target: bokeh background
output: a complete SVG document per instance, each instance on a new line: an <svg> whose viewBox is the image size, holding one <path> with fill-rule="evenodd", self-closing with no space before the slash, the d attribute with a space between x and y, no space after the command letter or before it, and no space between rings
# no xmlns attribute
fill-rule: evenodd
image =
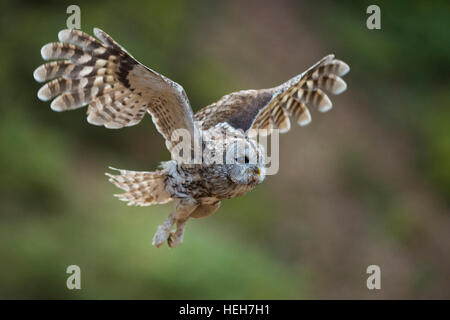
<svg viewBox="0 0 450 320"><path fill-rule="evenodd" d="M303 299L450 298L450 71L449 2L375 1L205 1L22 1L2 0L0 12L0 81L1 99L0 140L0 298L125 299ZM242 89L272 87L299 73L328 53L334 53L353 68L346 77L348 92L333 99L335 108L327 114L312 113L313 122L305 128L297 127L280 139L280 174L268 177L264 184L241 198L225 201L218 213L206 219L188 221L184 244L176 249L151 247L152 235L171 210L171 204L142 208L128 207L111 196L117 191L103 175L108 166L138 170L152 170L170 155L148 116L139 126L116 131L92 126L85 121L85 108L68 113L55 113L35 96L40 86L32 77L33 70L41 63L40 46L57 39L57 32L66 27L66 6L76 3L81 7L81 29L91 34L95 25L105 30L142 62L183 85L195 111L230 92ZM373 263L382 267L382 289L370 291L366 288L366 268ZM74 263L82 269L82 290L67 290L65 268ZM366 7L372 3L381 6L382 30L366 29Z"/></svg>

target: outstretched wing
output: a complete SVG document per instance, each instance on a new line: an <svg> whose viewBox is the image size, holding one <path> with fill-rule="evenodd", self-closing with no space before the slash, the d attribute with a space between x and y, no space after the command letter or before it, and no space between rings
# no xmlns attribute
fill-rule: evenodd
<svg viewBox="0 0 450 320"><path fill-rule="evenodd" d="M200 110L194 117L200 123L203 129L207 129L221 122L226 122L236 128L246 131L250 129L266 129L268 134L273 129L278 129L282 132L287 132L290 128L290 116L301 126L308 124L312 120L308 108L315 107L321 112L325 112L331 109L332 103L323 90L335 94L339 94L346 90L346 84L341 77L349 71L348 65L341 61L334 59L334 55L328 55L306 71L277 87L269 89L240 91L225 96L217 102Z"/></svg>
<svg viewBox="0 0 450 320"><path fill-rule="evenodd" d="M107 34L99 29L95 28L94 33L101 42L87 34L78 30L70 29L60 31L58 37L60 42L47 44L40 50L44 60L59 59L40 66L34 72L34 78L40 82L51 80L39 90L38 96L41 100L46 101L55 98L51 104L51 108L56 111L63 111L76 109L88 104L87 119L89 123L112 129L135 125L140 122L146 111L150 113L158 131L165 137L167 147L171 150L170 141L173 131L180 128L188 130L193 135L196 128L193 118L193 113L186 95L182 87L178 84L138 62Z"/></svg>

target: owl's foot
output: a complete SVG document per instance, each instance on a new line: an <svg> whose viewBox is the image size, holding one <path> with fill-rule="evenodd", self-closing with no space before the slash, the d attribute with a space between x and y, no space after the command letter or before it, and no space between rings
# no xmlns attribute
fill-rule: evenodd
<svg viewBox="0 0 450 320"><path fill-rule="evenodd" d="M164 244L167 240L170 234L170 230L172 227L175 221L174 216L175 218L175 213L171 213L162 225L158 226L157 232L155 234L152 241L152 245L159 247Z"/></svg>
<svg viewBox="0 0 450 320"><path fill-rule="evenodd" d="M159 247L165 243L168 239L170 235L170 229L166 228L163 226L159 226L157 231L154 236L152 241L152 245Z"/></svg>
<svg viewBox="0 0 450 320"><path fill-rule="evenodd" d="M157 247L159 247L167 241L170 248L174 248L175 247L183 242L183 237L185 224L189 217L189 215L197 206L195 200L189 199L179 200L176 204L175 211L171 213L164 223L164 224L159 226L157 231L153 239L152 244ZM176 230L171 232L172 227L176 222Z"/></svg>
<svg viewBox="0 0 450 320"><path fill-rule="evenodd" d="M183 242L184 230L184 229L187 219L183 219L185 220L177 221L177 229L174 231L170 232L169 236L167 240L168 244L170 248L173 248L179 245Z"/></svg>
<svg viewBox="0 0 450 320"><path fill-rule="evenodd" d="M167 240L168 245L170 248L174 248L183 242L183 237L182 235L180 236L177 235L177 232L171 231Z"/></svg>

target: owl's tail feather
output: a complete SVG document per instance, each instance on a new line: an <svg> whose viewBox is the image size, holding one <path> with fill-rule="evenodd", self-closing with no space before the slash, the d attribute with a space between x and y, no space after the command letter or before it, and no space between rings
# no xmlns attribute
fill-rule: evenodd
<svg viewBox="0 0 450 320"><path fill-rule="evenodd" d="M109 177L109 181L119 188L125 191L125 193L119 194L115 194L120 200L128 202L128 205L145 206L166 203L172 200L170 195L165 188L165 184L166 170L160 170L152 172L142 172L117 169L109 167L111 170L115 170L120 173L117 175L113 175L109 173L104 173Z"/></svg>

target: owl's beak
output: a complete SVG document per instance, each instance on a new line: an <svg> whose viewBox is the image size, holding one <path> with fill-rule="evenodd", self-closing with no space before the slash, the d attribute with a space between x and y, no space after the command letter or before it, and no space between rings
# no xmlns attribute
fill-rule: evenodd
<svg viewBox="0 0 450 320"><path fill-rule="evenodd" d="M252 172L259 177L261 174L261 169L259 168L260 167L255 165L251 167Z"/></svg>
<svg viewBox="0 0 450 320"><path fill-rule="evenodd" d="M261 183L264 179L264 174L263 170L265 169L261 169L258 165L249 165L247 168L247 172L251 175L251 179L250 177L252 183Z"/></svg>

